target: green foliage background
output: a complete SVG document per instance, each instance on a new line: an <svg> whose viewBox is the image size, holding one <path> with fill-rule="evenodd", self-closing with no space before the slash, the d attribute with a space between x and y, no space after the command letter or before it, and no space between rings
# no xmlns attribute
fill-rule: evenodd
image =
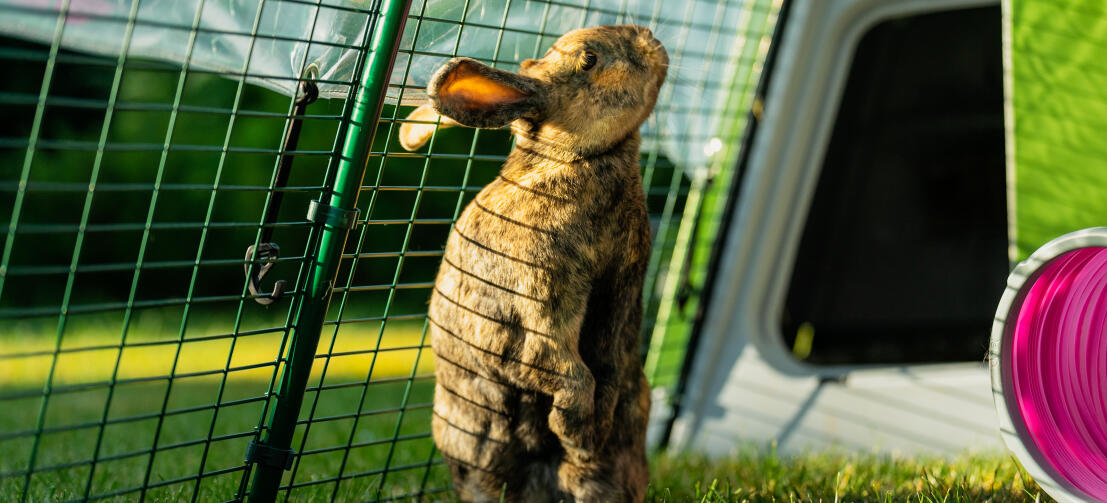
<svg viewBox="0 0 1107 503"><path fill-rule="evenodd" d="M255 242L292 98L250 85L240 86L234 79L190 70L181 93L180 109L168 135L180 67L144 61L129 61L123 71L117 103L103 147L103 157L73 288L73 306L127 302L134 272L123 266L137 263L144 225L158 186L144 263L217 261L198 268L194 297L238 296L244 283L241 261L247 246ZM19 314L31 309L56 310L61 302L100 137L115 70L115 60L62 52L55 71L39 133L4 290L0 298L0 313ZM406 251L440 251L455 213L495 176L510 147L509 132L453 128L436 136L430 159L427 147L411 155L401 149L396 139L398 125L385 120L378 129L359 204L362 219L390 222L372 225L363 252L398 251L413 211L424 168L427 174L415 218L442 221L415 225ZM0 90L0 222L10 221L45 68L46 47L5 38L0 43L10 75ZM309 231L304 219L309 200L318 197L325 182L343 109L343 101L322 99L309 106L274 238L285 257L303 256ZM144 268L139 276L135 300L186 299L193 270L187 263L178 267ZM390 284L397 269L397 258L378 258L360 261L354 285ZM660 211L668 195L673 166L662 156L657 162L648 198L652 212ZM431 282L437 269L437 256L424 259L408 258L399 282ZM426 290L398 294L390 314L418 313L425 308ZM294 282L299 264L294 259L277 265L268 277ZM386 106L382 116L403 118L411 109ZM236 301L202 305L213 313L235 308ZM204 221L213 221L201 254L197 251ZM682 181L675 211L681 211L687 183ZM161 180L157 179L164 144L168 144ZM375 307L384 303L382 295L361 302ZM356 230L346 252L354 252ZM0 244L14 237L4 232ZM268 309L275 318L281 309Z"/></svg>
<svg viewBox="0 0 1107 503"><path fill-rule="evenodd" d="M107 135L97 192L92 203L89 225L117 225L116 231L88 232L79 262L81 266L136 262L143 225L149 212L161 155L161 143L170 143L153 217L154 224L185 223L184 228L152 230L144 261L194 260L213 187L218 186L210 216L212 222L256 224L261 218L268 188L278 156L286 119L262 115L288 113L290 98L253 86L243 86L234 125L227 143L232 148L255 150L226 153L221 174L217 175L231 115L222 111L233 107L238 85L234 80L198 72L189 73L180 104L193 110L206 106L213 112L179 112L170 137L166 138L178 73L139 62L129 64L122 76L117 108ZM9 268L46 267L63 268L69 266L113 77L112 65L58 64L30 172L28 190ZM309 199L317 197L328 168L328 153L334 149L338 120L306 120L297 150L320 154L296 156L289 185L300 189L287 194L278 220L292 224L302 221ZM0 221L9 221L35 109L33 101L0 100L4 119L0 125ZM53 276L11 276L0 309L58 305L65 282L63 271ZM131 286L131 271L78 275L74 303L124 301ZM200 260L239 259L255 238L256 228L243 225L211 230ZM143 271L136 300L185 297L192 268ZM11 61L3 93L9 97L38 95L45 64L41 61ZM201 267L197 295L237 295L242 285L241 265ZM388 159L382 182L392 185L417 185L424 159ZM413 193L380 193L372 218L408 218ZM286 257L302 254L308 230L304 224L278 228L275 237ZM456 203L456 197L425 197L421 209L426 214L450 216ZM446 229L415 234L411 249L439 249ZM320 100L308 108L308 115L341 115L341 100ZM444 135L439 144L444 151L468 149L471 134ZM457 185L459 176L444 167L432 170L427 182L432 185ZM489 151L507 153L505 132L486 133ZM475 166L472 183L482 183L495 174L496 166ZM394 271L394 264L376 261L364 265L384 276ZM46 49L6 39L3 45L37 53ZM365 178L372 184L382 167L379 156ZM271 277L297 273L294 266L279 265ZM403 231L397 226L381 226L382 239ZM34 227L53 226L42 232L25 232Z"/></svg>

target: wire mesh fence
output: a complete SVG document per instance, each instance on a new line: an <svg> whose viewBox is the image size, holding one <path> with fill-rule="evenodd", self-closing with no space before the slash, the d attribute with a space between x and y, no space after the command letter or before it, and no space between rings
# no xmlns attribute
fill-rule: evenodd
<svg viewBox="0 0 1107 503"><path fill-rule="evenodd" d="M397 2L338 0L195 0L175 4L181 16L159 16L160 0L0 0L0 58L6 77L0 89L0 196L0 243L0 496L12 501L233 501L237 500L350 501L400 499L443 494L450 483L429 435L433 376L425 319L426 303L451 224L483 185L494 178L511 145L508 131L449 129L416 153L400 149L396 134L434 66L453 56L469 56L508 70L543 52L561 33L580 26L633 22L651 27L673 56L670 80L644 133L642 168L656 244L647 277L646 362L655 387L674 386L705 263L779 2L546 1ZM321 99L296 106L301 77L312 82ZM271 266L253 295L243 273L257 274L263 265ZM248 250L271 241L280 245L279 258ZM280 279L285 292L269 305L258 304ZM118 38L112 49L96 46L96 32ZM268 59L267 50L292 54L291 62ZM358 214L347 230L343 219L356 202ZM210 59L229 50L240 56L229 62ZM280 19L300 20L290 33ZM296 455L283 455L278 436Z"/></svg>

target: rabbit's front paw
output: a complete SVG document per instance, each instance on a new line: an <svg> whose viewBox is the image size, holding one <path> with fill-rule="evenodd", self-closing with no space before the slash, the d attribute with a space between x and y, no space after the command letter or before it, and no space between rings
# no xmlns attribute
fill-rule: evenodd
<svg viewBox="0 0 1107 503"><path fill-rule="evenodd" d="M575 388L564 389L555 393L553 407L548 417L550 430L559 437L561 443L566 450L576 450L591 451L594 447L594 406L593 402L594 384L589 374L586 378L574 379Z"/></svg>

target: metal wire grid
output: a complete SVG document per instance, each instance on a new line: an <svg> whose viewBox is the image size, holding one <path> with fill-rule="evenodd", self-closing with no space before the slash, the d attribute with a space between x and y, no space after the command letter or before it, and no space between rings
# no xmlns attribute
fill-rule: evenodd
<svg viewBox="0 0 1107 503"><path fill-rule="evenodd" d="M742 45L736 54L738 72L728 81L701 81L697 86L701 91L710 86L726 87L726 105L714 112L734 119L717 131L718 147L722 150L711 161L707 176L694 178L682 213L677 216L672 196L667 200L662 215L663 224L655 238L656 244L673 241L672 250L655 250L647 282L652 288L656 311L645 319L643 330L647 336L648 350L645 367L652 386L665 393L671 393L677 385L685 360L694 319L707 274L710 251L714 247L728 194L737 174L734 169L751 110L760 115L760 104L755 104L755 93L782 1L753 2L743 24L735 27ZM718 44L718 26L712 26L711 44ZM713 51L722 49L712 45Z"/></svg>
<svg viewBox="0 0 1107 503"><path fill-rule="evenodd" d="M228 74L127 58L127 50L114 60L71 53L59 48L68 1L49 13L59 19L54 41L48 48L12 44L0 50L0 58L40 69L39 90L0 92L0 105L17 117L20 109L33 109L30 132L1 135L0 207L11 207L0 269L0 332L9 334L0 349L0 377L25 371L21 387L0 380L0 409L24 412L0 415L0 449L10 453L0 464L0 492L26 500L162 499L204 501L242 497L249 473L241 459L246 441L263 428L289 339L296 290L288 301L264 310L250 301L241 280L242 244L256 243L265 223L241 217L264 214L273 192L273 168L283 153L297 158L292 184L283 190L286 210L273 226L284 250L303 249L301 254L280 259L277 271L298 286L311 256L311 227L301 217L308 198L330 187L348 103L321 100L304 115L305 138L293 153L280 150L279 139L292 120L290 100L242 84L249 72ZM429 436L431 375L423 307L450 226L466 203L499 169L511 140L504 131L454 131L433 137L425 153L406 153L396 146L394 130L409 108L388 107L372 146L359 219L343 254L337 287L296 432L297 459L282 483L284 499L383 500L443 492L449 483ZM470 56L509 69L519 62L500 57L505 33L540 35L533 58L560 34L544 31L550 15L578 15L582 26L597 14L659 27L718 32L732 27L691 23L692 1L683 20L627 19L619 8L532 0L543 7L538 31L507 27L512 1L503 2L501 23L469 22L470 2L465 3L460 21L425 16L426 4L413 5L395 71L409 71L413 55ZM658 152L656 138L645 138L644 177L657 242L649 271L647 334L658 310L675 295L666 285L679 275L684 253L710 238L710 230L690 236L694 220L712 221L716 197ZM107 99L63 93L54 73L69 65L77 74L110 71ZM120 115L165 115L164 136L156 141L125 141L114 136ZM718 112L742 117L757 73L752 69L744 80L715 75L698 83L704 88L731 86L731 105ZM49 118L101 113L95 140L53 137ZM430 22L458 24L454 51L434 54L418 48L420 27ZM87 180L34 162L54 152L91 154ZM126 85L147 75L168 75L171 100L149 99ZM465 53L463 32L495 29L496 49L491 56ZM179 132L205 125L194 116L226 121L218 141L185 142ZM96 254L100 246L130 233L137 235L137 255ZM238 143L240 132L259 124L270 124L265 146ZM160 273L180 271L187 280L183 296L165 290ZM115 181L114 165L133 171L154 170L151 182ZM67 373L67 369L98 360L112 362L101 376ZM117 301L96 284L121 277L125 292ZM77 198L77 212L39 211L65 198ZM670 92L659 100L657 121L678 108ZM43 330L54 334L50 344L26 345L20 340ZM184 175L192 165L214 165L203 182ZM61 261L42 260L41 241L65 252ZM776 6L766 2L752 6L750 18L770 17ZM64 277L60 292L23 296ZM676 67L686 50L686 34L671 52ZM88 336L106 326L115 331L114 341ZM738 122L721 139L736 144L742 128ZM726 187L728 173L720 167L712 191ZM749 22L749 38L772 29ZM206 100L212 95L234 96L229 104ZM165 209L195 206L196 216ZM226 357L206 367L200 362L213 354ZM658 347L679 352L679 341ZM398 94L418 85L393 85ZM755 64L758 52L741 55ZM202 31L197 17L189 33ZM46 372L25 372L44 363Z"/></svg>
<svg viewBox="0 0 1107 503"><path fill-rule="evenodd" d="M0 272L0 371L5 379L0 384L0 493L19 501L92 500L111 499L216 501L239 497L248 485L243 450L265 419L291 325L291 301L266 311L248 298L242 278L242 250L261 236L263 216L273 194L273 168L283 154L298 159L293 183L283 189L288 209L273 226L288 250L306 250L280 259L282 271L293 276L305 261L310 226L302 217L305 199L327 187L345 103L321 102L302 118L306 131L297 151L282 152L280 139L292 120L290 100L245 84L250 58L239 72L213 72L188 65L201 25L202 1L190 26L157 26L163 29L184 29L190 34L186 64L176 65L128 58L139 0L131 3L130 17L114 20L126 24L126 37L118 58L89 56L63 50L59 44L72 19L68 0L47 8L4 5L3 10L27 10L57 19L53 42L47 47L7 40L0 54L9 70L25 70L39 89L10 87L0 94L0 105L14 122L3 127L0 200L7 219ZM271 1L256 3L254 31L241 34L258 41L257 21ZM111 74L106 86L96 84L103 73Z"/></svg>

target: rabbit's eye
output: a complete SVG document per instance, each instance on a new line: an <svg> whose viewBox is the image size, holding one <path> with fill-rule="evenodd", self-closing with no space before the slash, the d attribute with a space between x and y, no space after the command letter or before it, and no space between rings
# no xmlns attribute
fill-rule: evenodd
<svg viewBox="0 0 1107 503"><path fill-rule="evenodd" d="M597 64L598 60L598 56L594 53L590 51L584 51L581 62L581 69L585 71L589 70Z"/></svg>

